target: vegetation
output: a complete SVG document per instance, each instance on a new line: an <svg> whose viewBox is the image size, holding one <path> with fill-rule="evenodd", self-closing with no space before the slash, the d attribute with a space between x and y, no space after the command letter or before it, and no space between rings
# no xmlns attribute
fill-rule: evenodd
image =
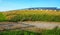
<svg viewBox="0 0 60 35"><path fill-rule="evenodd" d="M7 19L10 21L51 21L60 22L60 12L56 11L48 11L42 10L44 11L38 10L22 10L20 11L15 11L9 12L5 15L7 15Z"/></svg>
<svg viewBox="0 0 60 35"><path fill-rule="evenodd" d="M43 11L39 10L16 10L14 11L2 12L0 14L0 22L8 20L7 21L15 22L22 21L49 21L60 22L60 12L56 11L51 11L41 10ZM9 30L5 31L1 31L0 34L1 35L60 35L60 29L54 28L56 29L51 30L47 30L43 32L37 33L38 32L33 32L20 30L11 31Z"/></svg>
<svg viewBox="0 0 60 35"><path fill-rule="evenodd" d="M0 22L6 21L6 16L2 13L0 11Z"/></svg>
<svg viewBox="0 0 60 35"><path fill-rule="evenodd" d="M10 30L12 31L9 30L0 32L0 35L60 35L60 29L54 29L52 30L48 30L38 33L39 32L34 32L21 30Z"/></svg>
<svg viewBox="0 0 60 35"><path fill-rule="evenodd" d="M42 35L60 35L60 29L57 27L55 27L55 28L51 30L47 30L43 32L42 31Z"/></svg>
<svg viewBox="0 0 60 35"><path fill-rule="evenodd" d="M27 31L19 30L15 30L13 31L8 31L0 32L0 35L40 35L40 33L33 32Z"/></svg>
<svg viewBox="0 0 60 35"><path fill-rule="evenodd" d="M3 21L7 21L5 20L14 22L23 21L51 21L60 22L60 12L56 11L51 11L41 10L43 11L39 10L17 10L13 11L3 12L0 12L0 22Z"/></svg>

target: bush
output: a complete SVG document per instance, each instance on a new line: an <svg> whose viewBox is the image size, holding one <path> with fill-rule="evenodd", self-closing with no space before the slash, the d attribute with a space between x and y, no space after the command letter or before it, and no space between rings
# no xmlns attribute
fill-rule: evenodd
<svg viewBox="0 0 60 35"><path fill-rule="evenodd" d="M4 14L0 13L0 22L6 21L6 16Z"/></svg>

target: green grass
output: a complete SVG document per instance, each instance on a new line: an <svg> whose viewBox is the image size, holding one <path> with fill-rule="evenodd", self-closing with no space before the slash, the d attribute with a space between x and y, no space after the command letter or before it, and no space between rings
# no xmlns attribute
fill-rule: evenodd
<svg viewBox="0 0 60 35"><path fill-rule="evenodd" d="M31 14L33 15L29 14L31 15L17 15L9 20L10 21L14 22L23 21L50 21L53 22L51 21L56 22L60 22L60 16L55 15L51 15L43 14Z"/></svg>
<svg viewBox="0 0 60 35"><path fill-rule="evenodd" d="M19 31L14 30L16 31L8 31L0 32L0 35L38 35L39 34L40 35L40 33L33 32L27 31L17 30Z"/></svg>
<svg viewBox="0 0 60 35"><path fill-rule="evenodd" d="M60 29L55 28L52 30L48 30L41 32L38 33L38 32L27 31L21 30L9 30L0 32L0 35L60 35Z"/></svg>
<svg viewBox="0 0 60 35"><path fill-rule="evenodd" d="M6 16L0 12L0 22L6 21Z"/></svg>
<svg viewBox="0 0 60 35"><path fill-rule="evenodd" d="M13 22L24 21L47 21L56 22L60 22L60 12L56 11L46 11L42 10L44 11L36 10L22 10L20 11L13 11L11 12L7 11L9 12L4 12L0 13L0 22L3 21L9 21Z"/></svg>
<svg viewBox="0 0 60 35"><path fill-rule="evenodd" d="M60 29L56 29L58 30L52 29L54 30L49 30L42 32L42 35L60 35Z"/></svg>
<svg viewBox="0 0 60 35"><path fill-rule="evenodd" d="M19 21L47 21L56 22L60 22L60 12L56 11L46 11L42 10L44 11L36 10L23 10L19 11L15 11L17 12L13 11L6 15L10 16L14 15L16 15L9 20L9 21L13 21L11 22L16 21L14 22ZM13 12L15 13L12 13Z"/></svg>

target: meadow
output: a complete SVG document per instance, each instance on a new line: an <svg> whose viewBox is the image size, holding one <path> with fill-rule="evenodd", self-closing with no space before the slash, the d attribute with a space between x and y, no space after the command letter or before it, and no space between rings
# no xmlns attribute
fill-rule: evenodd
<svg viewBox="0 0 60 35"><path fill-rule="evenodd" d="M25 21L40 21L53 22L60 22L60 11L53 11L55 10L50 11L42 10L43 11L39 10L14 10L12 11L0 12L0 22L12 22ZM15 31L17 30L13 31L8 30L6 31L2 31L1 30L0 35L60 35L60 29L54 28L56 29L50 30L45 30L47 31L36 33L38 32L26 31L21 30Z"/></svg>
<svg viewBox="0 0 60 35"><path fill-rule="evenodd" d="M17 21L43 21L56 22L60 22L60 11L53 11L55 10L50 11L42 10L43 11L39 10L15 10L13 11L6 12L2 13L6 16L6 20L14 22Z"/></svg>

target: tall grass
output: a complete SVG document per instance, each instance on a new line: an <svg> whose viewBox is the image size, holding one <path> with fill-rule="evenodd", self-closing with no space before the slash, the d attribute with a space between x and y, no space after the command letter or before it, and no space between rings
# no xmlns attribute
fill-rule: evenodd
<svg viewBox="0 0 60 35"><path fill-rule="evenodd" d="M9 15L7 16L7 19L9 19L10 21L55 21L55 22L60 22L60 12L57 12L57 11L45 11L43 10L43 11L40 11L40 10L21 10L21 11L11 12L9 14L6 15ZM15 16L13 17L13 15ZM10 19L9 18L10 18Z"/></svg>

